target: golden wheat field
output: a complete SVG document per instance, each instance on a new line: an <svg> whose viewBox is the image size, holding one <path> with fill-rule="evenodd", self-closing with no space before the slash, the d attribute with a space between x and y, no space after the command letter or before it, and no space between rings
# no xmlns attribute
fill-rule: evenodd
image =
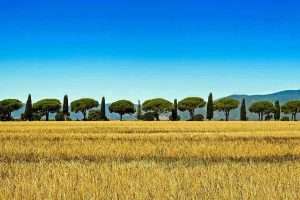
<svg viewBox="0 0 300 200"><path fill-rule="evenodd" d="M300 123L293 122L123 122L10 122L0 124L0 199L129 199L218 199L300 199Z"/></svg>

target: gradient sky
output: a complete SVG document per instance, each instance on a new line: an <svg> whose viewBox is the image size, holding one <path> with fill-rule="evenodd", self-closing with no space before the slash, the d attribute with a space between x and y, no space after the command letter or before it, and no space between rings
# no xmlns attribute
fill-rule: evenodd
<svg viewBox="0 0 300 200"><path fill-rule="evenodd" d="M131 1L109 0L46 0L42 1L0 0L0 69L1 73L0 90L0 99L11 97L26 100L28 93L32 93L33 100L48 97L62 98L64 94L69 94L71 100L81 97L93 97L98 99L104 95L109 102L125 98L134 101L155 97L164 97L170 99L188 96L201 96L206 98L211 90L216 97L239 93L254 94L268 93L286 89L300 89L300 17L299 12L300 2L296 0L254 0L250 1L240 0L219 0L201 1L197 0L147 1L135 0Z"/></svg>

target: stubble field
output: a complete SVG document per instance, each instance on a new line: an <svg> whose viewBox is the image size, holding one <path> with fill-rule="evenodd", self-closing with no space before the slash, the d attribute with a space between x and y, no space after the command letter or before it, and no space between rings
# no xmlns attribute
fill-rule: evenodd
<svg viewBox="0 0 300 200"><path fill-rule="evenodd" d="M0 199L150 199L300 199L300 123L293 122L122 122L10 122L0 124Z"/></svg>

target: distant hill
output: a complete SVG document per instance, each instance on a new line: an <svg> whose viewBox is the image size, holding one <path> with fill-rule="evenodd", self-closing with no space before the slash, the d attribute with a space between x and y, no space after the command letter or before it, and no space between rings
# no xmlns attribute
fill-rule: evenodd
<svg viewBox="0 0 300 200"><path fill-rule="evenodd" d="M270 101L274 102L278 100L278 102L279 100L281 105L291 100L295 100L299 99L300 101L300 90L285 90L287 91L282 91L270 94L262 95L234 95L228 96L228 97L241 101L245 97L247 109L252 103L253 103L257 101ZM236 110L232 112L231 117L234 119L239 119L239 112L240 111ZM256 119L257 117L258 116L252 113L248 113L249 120L250 119Z"/></svg>
<svg viewBox="0 0 300 200"><path fill-rule="evenodd" d="M274 102L278 100L278 102L279 100L281 105L287 102L287 101L300 99L300 90L285 90L287 91L283 91L270 94L262 95L233 95L227 96L236 100L241 101L245 97L247 109L248 108L249 108L251 104L257 101L264 101L262 100ZM230 119L234 120L238 120L240 116L240 112L239 109L234 109L230 114ZM224 119L224 114L219 112L215 112L214 115L214 119L218 120L223 119ZM249 119L253 120L257 119L257 115L248 111L247 115ZM188 119L189 115L185 111L185 113L180 112L180 115L182 119ZM197 113L203 114L205 117L206 113L206 109L204 108L202 109L197 109L196 112Z"/></svg>
<svg viewBox="0 0 300 200"><path fill-rule="evenodd" d="M271 94L261 95L232 95L228 97L230 97L238 100L242 100L244 97L246 100L247 104L251 104L256 101L260 101L264 100L271 101L281 101L279 102L284 103L288 101L296 99L300 99L300 90L285 90L287 91L283 91Z"/></svg>
<svg viewBox="0 0 300 200"><path fill-rule="evenodd" d="M300 101L300 90L285 90L287 91L283 91L271 94L261 95L231 95L227 97L233 98L240 101L244 98L245 98L247 107L249 107L253 102L265 100L274 102L278 100L279 100L281 104L283 104L288 101L293 100L299 99ZM119 119L119 115L114 113L109 113L108 109L109 105L107 103L106 108L107 114L110 119ZM231 120L232 119L239 119L239 109L235 109L237 110L232 111L230 115ZM81 114L71 113L71 116L72 120L78 120L82 119L83 116ZM16 118L20 118L22 112L23 113L24 112L24 108L21 109L13 113L13 117ZM184 120L189 118L189 114L186 112L179 112L180 116ZM218 121L218 119L223 119L224 117L222 113L216 112L215 113L215 117ZM133 120L135 119L135 115L126 115L123 119L129 120ZM200 113L204 115L205 115L206 111L206 109L202 108L204 109L198 109L196 110L196 114ZM248 113L249 120L250 119L256 119L257 117L256 115L252 113ZM167 119L169 115L170 114L166 114L160 118L164 119ZM51 115L50 118L53 119L55 115Z"/></svg>

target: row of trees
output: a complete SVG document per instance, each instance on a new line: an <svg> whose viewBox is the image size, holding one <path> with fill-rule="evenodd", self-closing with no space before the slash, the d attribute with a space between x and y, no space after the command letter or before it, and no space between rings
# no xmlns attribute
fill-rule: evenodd
<svg viewBox="0 0 300 200"><path fill-rule="evenodd" d="M195 109L206 107L206 119L211 121L214 117L214 112L216 111L223 112L227 122L230 118L230 113L231 111L240 107L240 120L244 121L248 120L247 115L247 111L245 99L242 100L241 105L238 100L230 98L223 98L213 102L213 95L210 94L206 103L202 97L188 97L178 102L175 98L174 103L162 98L158 98L146 100L142 105L139 100L137 107L130 101L126 100L120 100L113 103L109 106L109 111L112 113L118 113L121 121L123 119L123 115L136 113L138 120L160 120L160 114L171 112L169 119L174 121L181 120L177 110L189 112L190 120L204 120L204 116L200 115L195 115ZM56 113L55 119L59 121L70 120L70 114L69 107L71 111L77 113L82 113L83 117L83 120L108 120L105 108L105 99L103 96L101 103L100 110L95 110L99 105L98 101L88 98L79 99L72 102L70 108L69 106L68 95L64 96L63 104L57 99L43 99L33 104L32 101L30 94L26 103L24 114L23 112L21 119L30 121L35 120L41 120L43 116L48 122L50 113ZM294 100L296 101L290 101L280 107L279 100L274 103L267 101L261 101L253 103L249 108L249 111L257 114L259 120L269 120L273 118L276 120L281 120L281 113L290 114L292 115L292 120L297 120L297 115L300 111L300 101ZM19 100L15 99L8 99L0 101L0 120L12 120L12 112L16 111L23 107L23 103Z"/></svg>

